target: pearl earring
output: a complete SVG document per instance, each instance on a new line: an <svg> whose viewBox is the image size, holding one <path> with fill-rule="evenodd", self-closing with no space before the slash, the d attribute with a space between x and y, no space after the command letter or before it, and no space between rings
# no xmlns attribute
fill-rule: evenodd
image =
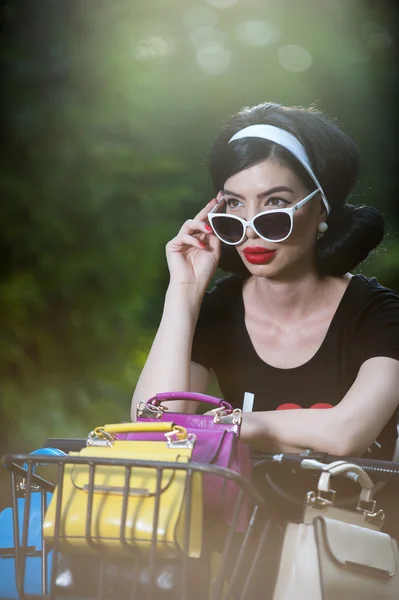
<svg viewBox="0 0 399 600"><path fill-rule="evenodd" d="M324 233L328 230L328 224L325 222L320 222L318 225L318 232L323 234Z"/></svg>

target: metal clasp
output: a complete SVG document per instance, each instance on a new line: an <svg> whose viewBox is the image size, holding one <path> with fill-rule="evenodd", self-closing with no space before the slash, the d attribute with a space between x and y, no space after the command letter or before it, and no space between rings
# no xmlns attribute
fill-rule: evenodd
<svg viewBox="0 0 399 600"><path fill-rule="evenodd" d="M321 492L323 491L318 490L317 497L314 492L308 492L305 499L305 505L314 509L323 510L330 506L334 506L336 491L332 490Z"/></svg>
<svg viewBox="0 0 399 600"><path fill-rule="evenodd" d="M367 501L360 498L357 506L356 510L364 515L365 521L369 523L374 525L381 526L381 525L385 519L385 512L381 509L377 511L376 508L376 501L374 500Z"/></svg>
<svg viewBox="0 0 399 600"><path fill-rule="evenodd" d="M318 491L316 499L316 502L324 506L331 506L333 505L335 501L336 491L331 489L327 491L323 491L319 490Z"/></svg>
<svg viewBox="0 0 399 600"><path fill-rule="evenodd" d="M137 417L148 418L152 418L161 419L164 413L167 409L167 407L161 406L155 406L151 404L147 404L146 402L140 402L137 406L137 412L136 410Z"/></svg>
<svg viewBox="0 0 399 600"><path fill-rule="evenodd" d="M23 492L25 496L27 492L27 482L26 478L23 478L21 482L17 483L16 488L17 492ZM31 490L33 491L37 491L41 489L40 486L33 484L31 484Z"/></svg>
<svg viewBox="0 0 399 600"><path fill-rule="evenodd" d="M234 409L231 413L227 413L225 407L219 407L212 410L214 414L214 423L229 424L240 425L242 418L242 411L238 408Z"/></svg>
<svg viewBox="0 0 399 600"><path fill-rule="evenodd" d="M172 448L193 448L196 439L196 435L192 433L187 434L186 429L177 425L175 425L171 431L164 434L167 439L167 447Z"/></svg>
<svg viewBox="0 0 399 600"><path fill-rule="evenodd" d="M87 442L87 446L93 446L112 447L114 443L115 437L110 433L101 428L97 428L90 432L88 436Z"/></svg>

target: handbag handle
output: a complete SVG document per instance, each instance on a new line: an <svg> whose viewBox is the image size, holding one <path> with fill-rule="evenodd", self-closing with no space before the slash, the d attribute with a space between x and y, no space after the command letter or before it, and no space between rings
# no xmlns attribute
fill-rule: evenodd
<svg viewBox="0 0 399 600"><path fill-rule="evenodd" d="M360 501L365 502L372 502L372 493L374 486L373 482L369 476L360 466L344 461L336 461L323 467L323 471L320 476L318 484L318 488L319 492L330 493L331 491L330 482L331 476L338 475L343 475L354 474L351 479L356 481L362 488L360 496Z"/></svg>
<svg viewBox="0 0 399 600"><path fill-rule="evenodd" d="M175 427L174 423L165 421L155 422L150 422L141 421L137 422L131 422L115 424L107 424L102 427L96 428L96 432L101 430L111 434L124 433L154 432L168 432L172 431Z"/></svg>
<svg viewBox="0 0 399 600"><path fill-rule="evenodd" d="M222 408L229 414L233 411L233 407L227 402L219 398L195 392L178 391L176 392L170 392L158 393L147 401L146 404L152 406L159 406L163 402L178 400L193 401L205 403L217 408Z"/></svg>
<svg viewBox="0 0 399 600"><path fill-rule="evenodd" d="M115 440L114 434L123 433L138 433L155 432L164 433L167 440L168 447L175 447L177 444L182 443L191 447L195 441L196 437L193 433L188 434L186 428L178 425L172 422L137 422L133 423L109 424L102 427L98 427L88 434L87 446L103 445L112 446Z"/></svg>

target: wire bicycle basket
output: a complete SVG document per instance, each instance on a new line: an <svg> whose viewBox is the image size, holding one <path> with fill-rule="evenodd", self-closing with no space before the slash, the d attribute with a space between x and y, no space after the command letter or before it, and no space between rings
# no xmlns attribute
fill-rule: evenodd
<svg viewBox="0 0 399 600"><path fill-rule="evenodd" d="M7 577L0 577L0 598L83 600L143 599L160 600L246 600L254 597L258 564L267 535L269 523L265 517L263 498L247 480L237 473L221 467L189 462L166 462L117 458L70 456L46 456L45 461L37 456L17 454L3 457L3 465L10 471L12 507L0 514L8 528L8 541L0 551L0 574L7 571ZM235 485L239 490L231 518L223 520L206 509L201 496L201 481L204 476L220 477L226 485ZM36 474L36 468L44 462L56 469L56 476L52 482ZM244 505L249 507L245 532L238 525Z"/></svg>

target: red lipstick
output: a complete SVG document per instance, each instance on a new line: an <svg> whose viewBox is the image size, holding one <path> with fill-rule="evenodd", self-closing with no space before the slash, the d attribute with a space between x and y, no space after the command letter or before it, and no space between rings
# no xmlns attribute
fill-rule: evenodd
<svg viewBox="0 0 399 600"><path fill-rule="evenodd" d="M262 247L256 246L252 246L254 247L249 247L245 248L243 252L247 261L252 264L258 264L256 265L266 264L270 262L273 258L276 253L276 250L269 250Z"/></svg>

